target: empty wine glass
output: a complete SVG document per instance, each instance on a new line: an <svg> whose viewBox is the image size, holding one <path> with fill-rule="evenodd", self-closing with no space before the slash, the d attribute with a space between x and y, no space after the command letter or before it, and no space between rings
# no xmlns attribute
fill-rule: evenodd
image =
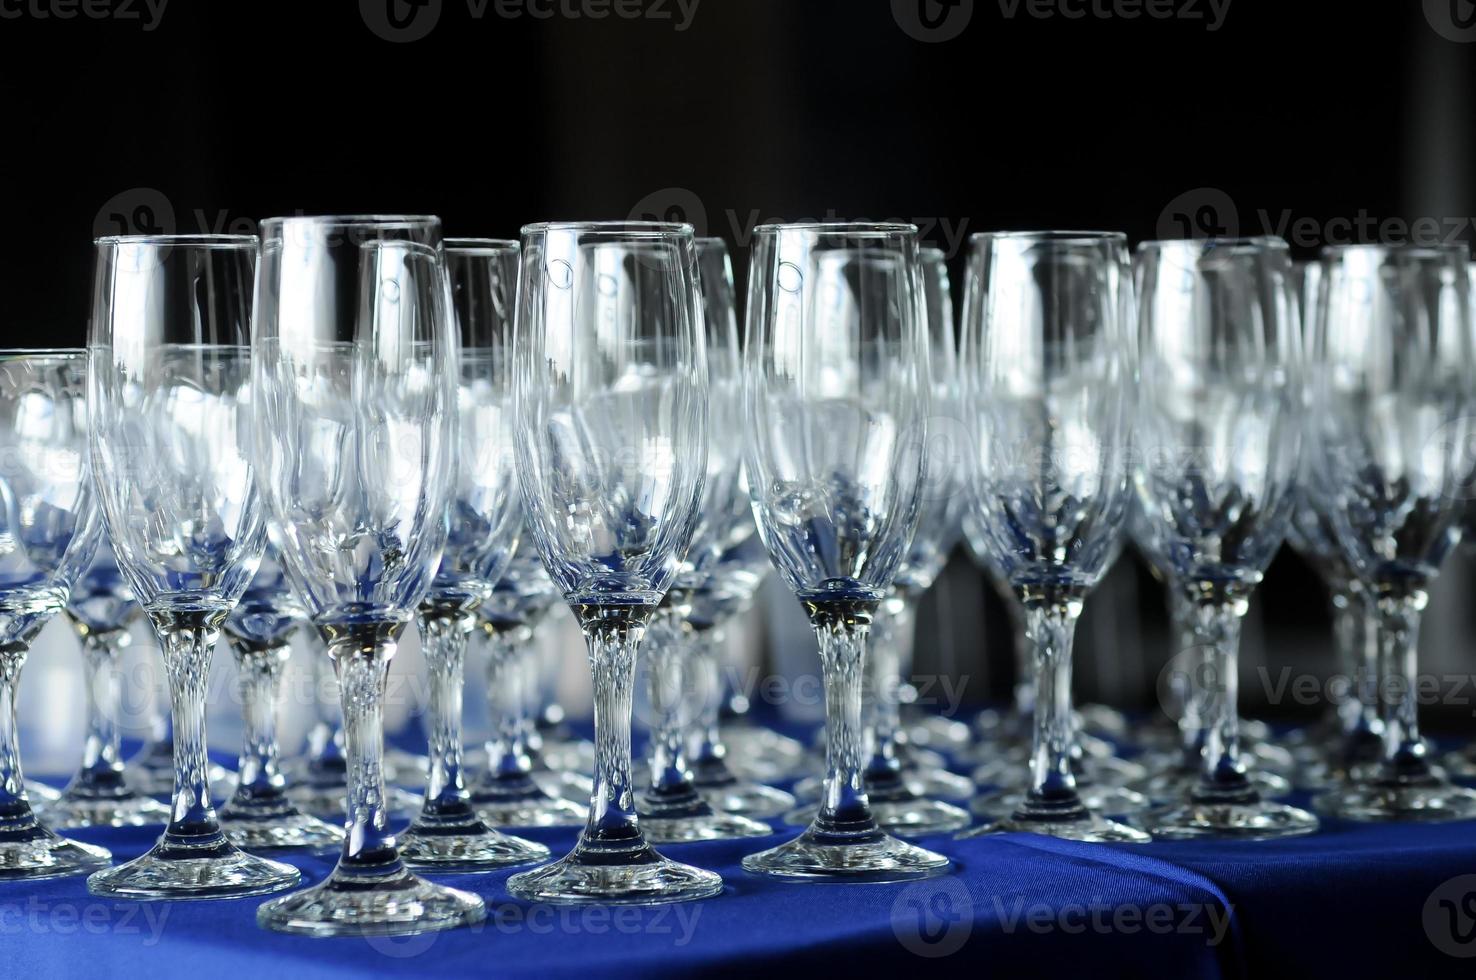
<svg viewBox="0 0 1476 980"><path fill-rule="evenodd" d="M234 791L220 812L221 827L236 845L248 849L332 848L343 840L344 831L296 808L287 795L286 780L278 768L277 705L285 670L291 655L291 638L305 622L306 613L291 593L273 549L269 548L254 579L224 624L224 633L237 664L243 710L244 734Z"/></svg>
<svg viewBox="0 0 1476 980"><path fill-rule="evenodd" d="M17 688L28 647L52 616L66 606L71 590L91 561L98 535L95 493L86 453L85 386L86 354L78 350L0 350L0 519L0 533L7 545L0 553L0 741L0 880L33 880L87 872L110 863L107 850L60 837L38 821L31 808L21 768L16 717Z"/></svg>
<svg viewBox="0 0 1476 980"><path fill-rule="evenodd" d="M646 628L678 574L699 522L707 452L708 366L691 225L654 223L552 223L524 227L515 345L517 460L528 525L546 567L579 620L587 641L594 682L595 782L587 823L573 851L560 861L510 878L507 890L518 899L541 902L651 904L709 897L723 888L719 875L665 859L648 844L635 809L631 767L630 729L636 652Z"/></svg>
<svg viewBox="0 0 1476 980"><path fill-rule="evenodd" d="M1076 727L1071 695L1071 657L1076 621L1086 598L1116 556L1129 496L1127 473L1132 390L1135 375L1131 278L1125 239L1120 233L1063 231L986 234L972 237L966 285L962 357L966 407L978 448L973 457L974 517L990 561L1010 584L1024 609L1025 629L1034 650L1034 731L1029 790L1011 817L969 833L1022 830L1079 840L1144 842L1148 835L1091 811L1078 791L1073 755Z"/></svg>
<svg viewBox="0 0 1476 980"><path fill-rule="evenodd" d="M1367 779L1350 781L1316 799L1321 812L1355 820L1451 820L1476 816L1476 792L1452 784L1432 761L1419 729L1417 643L1420 614L1439 566L1458 540L1458 524L1471 477L1468 449L1473 433L1473 383L1476 379L1465 248L1456 245L1437 247L1368 245L1335 247L1323 250L1309 365L1313 395L1314 500L1333 523L1344 557L1357 573L1377 614L1380 674L1378 683L1383 749L1377 772Z"/></svg>
<svg viewBox="0 0 1476 980"><path fill-rule="evenodd" d="M948 858L894 838L877 826L863 777L862 689L867 639L873 618L889 592L915 531L924 495L930 398L928 330L923 302L915 225L857 224L762 225L755 229L746 326L745 365L746 462L750 496L758 531L779 574L803 606L817 635L826 699L827 764L825 790L814 822L796 839L742 860L749 871L802 880L893 881L937 875L949 867Z"/></svg>
<svg viewBox="0 0 1476 980"><path fill-rule="evenodd" d="M210 796L204 703L210 662L223 625L250 582L261 558L266 538L248 449L250 354L247 344L257 240L250 236L137 236L99 239L89 349L89 444L104 517L117 562L156 631L169 681L176 771L171 819L153 849L133 860L89 877L93 894L146 899L239 897L281 890L301 879L297 869L240 851L222 832Z"/></svg>
<svg viewBox="0 0 1476 980"><path fill-rule="evenodd" d="M1149 816L1148 827L1156 837L1218 837L1261 840L1316 831L1317 819L1301 809L1263 799L1249 774L1241 746L1237 705L1239 629L1253 591L1284 538L1295 500L1303 415L1301 342L1286 243L1268 238L1148 242L1139 247L1140 380L1136 415L1138 451L1133 477L1151 550L1164 557L1182 596L1178 614L1194 640L1184 656L1203 659L1202 669L1191 671L1203 701L1203 746L1199 781L1179 804Z"/></svg>
<svg viewBox="0 0 1476 980"><path fill-rule="evenodd" d="M383 710L388 669L400 638L433 585L442 556L453 484L459 371L439 218L417 216L277 217L265 220L253 331L256 464L265 510L278 530L282 568L326 646L340 689L348 769L347 834L338 863L326 881L261 905L256 920L267 929L318 936L416 934L477 922L485 917L485 903L475 895L424 881L405 868L390 832L383 774Z"/></svg>
<svg viewBox="0 0 1476 980"><path fill-rule="evenodd" d="M135 826L164 823L169 817L169 807L132 787L120 753L119 713L121 709L118 664L120 651L128 646L132 639L129 627L141 611L114 561L110 545L103 535L91 567L73 587L65 611L82 643L84 688L86 696L86 730L81 767L58 799L45 803L45 818L53 826Z"/></svg>
<svg viewBox="0 0 1476 980"><path fill-rule="evenodd" d="M480 628L473 634L487 654L487 701L493 729L485 747L486 767L471 788L471 802L483 820L493 826L565 826L582 824L587 818L586 808L567 799L550 795L536 780L528 743L530 698L527 689L534 676L527 659L536 657L535 630L561 596L546 571L530 534L524 532L506 569L480 612Z"/></svg>
<svg viewBox="0 0 1476 980"><path fill-rule="evenodd" d="M725 553L753 531L745 489L741 479L742 381L732 269L723 240L707 237L696 242L708 365L707 466L698 522L686 559L651 626L646 646L650 685L650 702L658 720L651 735L650 781L638 804L647 838L659 843L770 835L771 827L748 817L713 807L696 787L686 759L686 742L695 713L696 647L705 622L696 607L702 602Z"/></svg>
<svg viewBox="0 0 1476 980"><path fill-rule="evenodd" d="M425 870L469 872L547 859L549 850L541 844L502 834L483 822L472 803L463 772L462 700L465 651L480 610L516 549L521 513L513 469L511 403L511 340L518 251L517 242L486 239L452 239L445 242L453 321L460 339L460 373L453 410L458 424L453 459L445 545L438 570L418 613L422 652L430 682L428 766L424 805L399 842L401 857L409 867Z"/></svg>

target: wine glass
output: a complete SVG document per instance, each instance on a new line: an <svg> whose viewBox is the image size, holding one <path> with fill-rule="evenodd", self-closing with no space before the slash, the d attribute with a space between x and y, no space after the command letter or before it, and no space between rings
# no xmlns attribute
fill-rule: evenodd
<svg viewBox="0 0 1476 980"><path fill-rule="evenodd" d="M518 251L517 242L488 239L448 239L444 244L451 291L451 313L460 341L460 372L453 409L458 423L447 515L448 535L436 575L418 613L422 652L430 682L427 780L423 807L399 841L400 855L408 866L422 870L472 872L547 859L549 850L541 844L502 834L482 821L472 802L463 771L462 701L465 651L480 610L516 549L521 511L513 474L511 412L511 344Z"/></svg>
<svg viewBox="0 0 1476 980"><path fill-rule="evenodd" d="M586 808L565 798L552 796L533 778L534 766L528 743L530 698L525 688L532 687L528 658L536 655L534 639L537 627L561 596L546 571L530 534L524 531L505 571L480 612L480 627L474 634L487 654L487 702L493 729L485 748L486 766L471 790L471 802L483 820L493 826L566 826L583 824L587 817Z"/></svg>
<svg viewBox="0 0 1476 980"><path fill-rule="evenodd" d="M388 668L404 631L431 589L442 557L453 485L459 371L455 328L447 309L449 290L439 219L422 215L270 218L261 224L263 241L253 331L254 453L265 511L278 530L281 566L323 642L336 671L345 731L348 779L346 839L337 865L324 882L261 905L256 920L267 929L318 936L417 934L482 921L486 906L476 895L423 881L406 868L390 832L383 774L383 709Z"/></svg>
<svg viewBox="0 0 1476 980"><path fill-rule="evenodd" d="M169 807L131 785L120 751L119 714L121 709L118 669L119 653L132 642L129 627L141 612L116 564L109 542L101 540L91 567L73 587L65 611L82 643L84 689L86 696L86 730L81 767L58 799L44 804L44 815L51 826L136 826L165 823L169 818Z"/></svg>
<svg viewBox="0 0 1476 980"><path fill-rule="evenodd" d="M827 768L825 790L813 823L796 839L742 860L748 871L804 880L895 881L939 875L949 867L948 858L894 838L880 829L871 809L863 774L862 683L869 629L906 554L924 498L930 389L928 332L920 278L916 227L903 224L826 224L762 225L755 229L746 326L745 363L746 468L757 530L778 572L805 609L818 640L826 699Z"/></svg>
<svg viewBox="0 0 1476 980"><path fill-rule="evenodd" d="M644 830L650 840L661 843L770 835L771 827L748 817L714 808L696 787L686 759L686 742L695 713L696 648L707 622L698 608L725 553L753 531L741 473L742 379L732 269L725 243L719 238L701 238L696 245L708 368L708 389L706 474L698 521L686 559L653 622L647 642L651 704L657 719L651 738L650 781L638 804Z"/></svg>
<svg viewBox="0 0 1476 980"><path fill-rule="evenodd" d="M976 235L971 238L961 354L966 409L977 441L971 476L975 490L972 513L989 559L1011 586L1024 611L1025 631L1033 647L1036 690L1029 790L1011 817L967 833L1030 831L1077 840L1146 842L1147 834L1099 815L1082 801L1073 760L1076 726L1071 697L1071 656L1076 622L1086 597L1100 581L1117 552L1129 497L1127 473L1132 389L1135 375L1131 278L1125 236L1114 232L1047 231Z"/></svg>
<svg viewBox="0 0 1476 980"><path fill-rule="evenodd" d="M1331 518L1342 553L1369 593L1377 618L1382 753L1376 774L1351 780L1315 800L1320 812L1353 820L1453 820L1476 816L1476 792L1452 784L1432 761L1418 724L1417 635L1429 586L1459 537L1458 525L1471 477L1468 449L1472 436L1476 357L1473 352L1465 246L1433 247L1366 245L1329 248L1322 252L1309 370L1312 387L1313 494L1320 510Z"/></svg>
<svg viewBox="0 0 1476 980"><path fill-rule="evenodd" d="M528 526L549 573L579 620L587 641L594 682L595 780L588 821L573 851L560 861L510 878L507 890L517 898L533 902L650 904L710 897L723 888L719 875L665 859L648 844L636 813L631 770L630 728L636 652L648 625L677 576L699 523L707 452L708 366L691 225L659 223L549 223L524 227L515 345L517 460Z"/></svg>
<svg viewBox="0 0 1476 980"><path fill-rule="evenodd" d="M297 809L288 796L286 779L278 768L277 705L283 678L291 653L291 639L305 621L306 613L291 592L273 548L269 547L250 585L224 624L224 634L237 664L243 711L244 735L233 793L220 812L221 827L236 845L248 849L333 848L343 840L343 830Z"/></svg>
<svg viewBox="0 0 1476 980"><path fill-rule="evenodd" d="M32 810L21 769L16 718L17 686L29 645L55 613L65 608L71 591L92 559L98 536L95 492L86 452L85 389L86 356L83 351L59 350L0 350L0 522L0 533L8 544L0 555L0 711L5 713L0 722L0 881L43 879L92 871L109 863L112 856L103 848L62 838L38 821Z"/></svg>
<svg viewBox="0 0 1476 980"><path fill-rule="evenodd" d="M1267 238L1146 242L1138 251L1140 370L1136 419L1138 447L1133 476L1150 551L1164 557L1180 595L1179 615L1195 644L1184 655L1203 658L1203 669L1192 671L1203 700L1203 744L1199 780L1179 804L1151 815L1146 822L1155 837L1214 837L1260 840L1315 832L1317 819L1301 809L1264 799L1246 769L1236 703L1240 622L1255 588L1285 536L1295 502L1303 415L1301 341L1287 246L1281 239Z"/></svg>
<svg viewBox="0 0 1476 980"><path fill-rule="evenodd" d="M257 241L253 236L136 236L98 239L89 353L89 445L105 522L118 564L157 634L169 681L176 770L172 812L164 832L152 849L134 860L90 876L88 886L93 894L140 899L240 897L278 891L300 881L298 869L240 851L223 833L211 801L205 718L209 665L224 624L256 572L265 543L265 532L248 448L250 352L247 344Z"/></svg>

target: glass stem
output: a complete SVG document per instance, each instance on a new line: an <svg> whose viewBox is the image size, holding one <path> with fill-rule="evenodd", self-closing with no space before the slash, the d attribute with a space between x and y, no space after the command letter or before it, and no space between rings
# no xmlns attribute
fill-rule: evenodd
<svg viewBox="0 0 1476 980"><path fill-rule="evenodd" d="M652 738L650 799L658 806L669 798L694 799L696 795L687 765L684 741L689 722L685 710L687 699L684 695L688 674L686 661L691 634L676 613L657 613L665 616L666 620L647 645L651 705L657 716L657 726Z"/></svg>
<svg viewBox="0 0 1476 980"><path fill-rule="evenodd" d="M0 647L0 834L6 835L32 830L37 824L26 795L19 748L16 706L16 695L21 672L27 653L27 646L21 642Z"/></svg>
<svg viewBox="0 0 1476 980"><path fill-rule="evenodd" d="M1047 590L1023 595L1026 628L1034 653L1034 673L1036 684L1034 711L1034 734L1031 761L1032 785L1023 809L1024 815L1032 815L1033 807L1075 816L1086 813L1078 796L1072 764L1074 725L1072 701L1072 651L1076 622L1081 610L1081 598L1073 594Z"/></svg>
<svg viewBox="0 0 1476 980"><path fill-rule="evenodd" d="M1168 589L1168 603L1171 635L1175 644L1173 659L1181 662L1181 668L1170 672L1170 689L1166 693L1171 700L1170 711L1177 715L1181 750L1180 768L1185 772L1198 773L1202 767L1207 737L1208 720L1204 708L1204 699L1198 683L1205 669L1202 644L1196 632L1194 606L1178 586L1171 583Z"/></svg>
<svg viewBox="0 0 1476 980"><path fill-rule="evenodd" d="M1428 597L1422 588L1401 586L1397 588L1385 587L1376 600L1379 658L1381 662L1380 717L1383 730L1383 754L1381 762L1381 779L1397 781L1426 778L1430 772L1427 749L1420 732L1418 720L1418 665L1417 652L1420 617Z"/></svg>
<svg viewBox="0 0 1476 980"><path fill-rule="evenodd" d="M285 779L279 772L277 763L279 751L276 732L278 695L291 650L290 644L254 645L232 639L230 644L237 663L243 711L244 732L242 748L238 763L238 780L231 806L257 806L282 802L285 796Z"/></svg>
<svg viewBox="0 0 1476 980"><path fill-rule="evenodd" d="M595 744L595 771L588 818L579 846L580 851L608 849L622 851L645 844L636 813L632 778L631 725L636 655L651 609L631 606L574 606L586 637L593 679Z"/></svg>
<svg viewBox="0 0 1476 980"><path fill-rule="evenodd" d="M206 695L210 664L226 613L222 611L151 611L150 616L159 637L170 690L175 778L171 816L164 838L200 839L221 836L210 793L206 732Z"/></svg>
<svg viewBox="0 0 1476 980"><path fill-rule="evenodd" d="M1199 783L1194 795L1197 800L1216 803L1249 803L1257 798L1240 757L1238 702L1238 661L1241 620L1247 606L1247 595L1217 587L1195 586L1190 598L1195 636L1205 651L1207 661L1203 672L1204 740Z"/></svg>
<svg viewBox="0 0 1476 980"><path fill-rule="evenodd" d="M453 816L464 818L472 816L464 774L462 726L465 654L470 633L475 623L473 612L475 605L436 602L422 606L420 620L422 651L429 679L428 776L422 815L442 819Z"/></svg>
<svg viewBox="0 0 1476 980"><path fill-rule="evenodd" d="M120 691L117 669L118 653L132 638L126 629L102 632L86 631L81 635L86 709L86 733L81 767L68 792L117 794L126 790L118 726Z"/></svg>
<svg viewBox="0 0 1476 980"><path fill-rule="evenodd" d="M879 833L872 815L863 776L863 743L862 712L866 642L878 603L860 601L809 602L805 604L818 639L826 704L827 770L820 810L810 831L819 837L869 835Z"/></svg>
<svg viewBox="0 0 1476 980"><path fill-rule="evenodd" d="M1010 589L1005 591L1004 600L1010 624L1015 665L1015 680L1013 692L1013 706L1015 713L1022 723L1029 724L1034 714L1036 701L1035 652L1028 630L1025 611L1014 591Z"/></svg>
<svg viewBox="0 0 1476 980"><path fill-rule="evenodd" d="M522 781L528 779L532 771L532 761L528 751L526 735L529 722L527 688L529 678L521 660L521 650L532 641L533 631L527 624L492 624L485 632L487 657L486 682L489 713L492 723L492 734L486 745L489 774L500 780Z"/></svg>
<svg viewBox="0 0 1476 980"><path fill-rule="evenodd" d="M360 874L375 876L398 872L401 868L393 835L389 831L383 765L383 708L388 672L404 624L371 622L329 627L324 631L338 683L343 718L347 761L347 834L335 875Z"/></svg>
<svg viewBox="0 0 1476 980"><path fill-rule="evenodd" d="M901 791L902 764L899 754L901 663L909 659L915 612L914 603L896 593L881 604L868 651L867 672L870 678L869 744L870 752L865 771L868 789L873 796L883 792Z"/></svg>
<svg viewBox="0 0 1476 980"><path fill-rule="evenodd" d="M701 685L700 705L693 751L693 763L696 768L713 771L707 775L720 776L725 768L726 750L722 740L720 724L723 689L721 670L721 652L725 636L722 627L715 627L697 632L691 659Z"/></svg>

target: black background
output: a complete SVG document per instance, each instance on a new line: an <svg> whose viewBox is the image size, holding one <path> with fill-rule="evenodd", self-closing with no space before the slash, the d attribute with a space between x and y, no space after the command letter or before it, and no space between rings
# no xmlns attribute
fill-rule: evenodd
<svg viewBox="0 0 1476 980"><path fill-rule="evenodd" d="M510 237L528 220L679 216L729 240L742 278L748 230L760 219L903 218L917 221L929 239L955 252L963 234L999 228L1121 228L1134 240L1197 232L1283 232L1304 255L1323 239L1395 237L1416 217L1436 220L1435 235L1468 238L1476 43L1459 41L1470 0L1384 0L1378 3L1233 0L1216 27L1208 0L1176 0L1177 18L1127 17L1132 0L1063 0L1048 17L1028 0L897 0L700 0L688 20L674 0L643 0L636 18L618 16L603 0L544 0L524 1L298 0L294 3L170 0L152 30L143 0L92 0L111 16L88 16L70 0L0 0L0 197L9 220L0 241L4 346L77 345L85 338L93 236L132 231L253 231L258 218L287 212L438 212L449 234ZM1083 680L1101 692L1147 701L1163 651L1150 651L1137 615L1158 616L1159 599L1148 581L1129 567L1096 605L1132 605L1134 622L1086 635ZM1258 598L1266 636L1323 635L1322 596L1300 564L1281 558ZM981 587L966 569L952 568L953 608ZM407 20L411 41L386 40L390 14ZM921 40L920 17L942 17L941 40ZM923 628L956 634L958 617ZM999 693L1008 671L987 671Z"/></svg>

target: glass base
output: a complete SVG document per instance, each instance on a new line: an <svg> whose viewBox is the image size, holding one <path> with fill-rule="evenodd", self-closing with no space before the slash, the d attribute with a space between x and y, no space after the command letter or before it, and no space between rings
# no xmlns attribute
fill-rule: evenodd
<svg viewBox="0 0 1476 980"><path fill-rule="evenodd" d="M1296 807L1255 798L1253 793L1246 802L1203 802L1190 800L1180 805L1153 811L1144 818L1143 823L1155 838L1171 840L1196 839L1227 839L1251 841L1266 840L1310 834L1318 831L1319 823L1315 816Z"/></svg>
<svg viewBox="0 0 1476 980"><path fill-rule="evenodd" d="M933 877L947 872L952 864L948 858L893 837L876 828L853 834L825 833L813 825L798 837L777 847L744 857L742 867L749 872L790 879L875 883L907 881Z"/></svg>
<svg viewBox="0 0 1476 980"><path fill-rule="evenodd" d="M529 902L568 905L604 904L621 905L655 905L709 898L720 894L724 885L719 875L665 858L639 838L626 847L589 849L582 839L573 852L557 862L510 877L506 888L513 897Z"/></svg>
<svg viewBox="0 0 1476 980"><path fill-rule="evenodd" d="M585 774L567 771L535 771L531 776L548 796L568 800L581 806L586 806L593 793L593 778Z"/></svg>
<svg viewBox="0 0 1476 980"><path fill-rule="evenodd" d="M406 866L416 870L441 873L474 873L547 860L551 854L544 845L494 831L472 812L456 820L421 813L404 833L397 836L399 855Z"/></svg>
<svg viewBox="0 0 1476 980"><path fill-rule="evenodd" d="M276 813L258 812L228 804L219 814L221 828L233 845L248 851L261 851L295 849L326 851L338 848L346 835L343 829L285 805Z"/></svg>
<svg viewBox="0 0 1476 980"><path fill-rule="evenodd" d="M414 935L475 924L486 919L484 900L470 893L426 881L403 869L385 875L369 877L347 874L338 869L319 885L263 903L257 910L257 925L272 931L318 937L349 936L393 936Z"/></svg>
<svg viewBox="0 0 1476 980"><path fill-rule="evenodd" d="M0 834L0 881L33 881L92 872L111 864L112 856L106 849L61 837L39 823L29 827Z"/></svg>
<svg viewBox="0 0 1476 980"><path fill-rule="evenodd" d="M58 827L84 827L91 826L128 827L166 824L170 820L171 808L149 796L126 789L119 793L91 795L69 789L58 798L45 804L42 810L47 824Z"/></svg>
<svg viewBox="0 0 1476 980"><path fill-rule="evenodd" d="M907 727L908 739L912 745L939 749L945 751L958 751L968 746L972 739L968 724L941 716L929 716L912 723Z"/></svg>
<svg viewBox="0 0 1476 980"><path fill-rule="evenodd" d="M1030 750L1025 748L1016 753L1012 752L1005 757L992 760L976 768L970 776L977 785L1024 791L1031 785ZM1080 778L1090 779L1093 784L1127 787L1148 778L1148 771L1140 763L1111 756L1099 756L1085 755L1074 769Z"/></svg>
<svg viewBox="0 0 1476 980"><path fill-rule="evenodd" d="M539 754L543 763L552 771L565 771L588 775L593 772L595 761L595 752L593 743L583 740L545 743Z"/></svg>
<svg viewBox="0 0 1476 980"><path fill-rule="evenodd" d="M1200 781L1199 769L1175 765L1134 784L1134 789L1156 803L1174 805L1194 792ZM1258 769L1246 775L1251 784L1261 798L1277 798L1289 795L1293 789L1291 782L1281 775Z"/></svg>
<svg viewBox="0 0 1476 980"><path fill-rule="evenodd" d="M318 785L297 784L289 787L287 791L288 799L297 810L334 823L346 817L346 787L342 785ZM411 819L420 809L422 801L418 795L395 786L385 785L385 804L391 819Z"/></svg>
<svg viewBox="0 0 1476 980"><path fill-rule="evenodd" d="M38 781L27 779L24 785L28 799L32 804L47 803L53 802L60 798L62 794L60 790Z"/></svg>
<svg viewBox="0 0 1476 980"><path fill-rule="evenodd" d="M1110 816L1129 816L1149 809L1153 805L1149 797L1130 789L1120 787L1078 784L1077 791L1084 806L1092 812ZM970 802L969 808L972 813L980 817L995 819L1007 818L1017 811L1026 799L1026 793L1019 791L1001 791L979 796Z"/></svg>
<svg viewBox="0 0 1476 980"><path fill-rule="evenodd" d="M948 800L966 800L977 794L977 787L971 779L940 769L924 769L904 768L901 777L906 787L915 797L940 798ZM824 793L824 778L819 776L810 776L798 782L793 789L797 799L817 801Z"/></svg>
<svg viewBox="0 0 1476 980"><path fill-rule="evenodd" d="M804 770L806 762L806 747L797 740L762 727L745 722L723 727L721 731L723 743L726 747L728 764L735 774L761 783L773 782L790 778Z"/></svg>
<svg viewBox="0 0 1476 980"><path fill-rule="evenodd" d="M641 828L647 840L656 843L677 843L765 836L774 833L768 825L744 816L714 810L688 781L671 791L659 793L649 789L640 797L638 805Z"/></svg>
<svg viewBox="0 0 1476 980"><path fill-rule="evenodd" d="M573 801L547 793L532 776L485 777L472 788L470 802L480 819L492 827L542 827L583 825L587 818L587 808Z"/></svg>
<svg viewBox="0 0 1476 980"><path fill-rule="evenodd" d="M299 884L301 873L292 866L254 856L240 850L219 834L202 837L198 842L178 843L167 834L149 852L124 864L90 875L87 888L94 895L141 900L182 899L194 900L235 898L272 893Z"/></svg>
<svg viewBox="0 0 1476 980"><path fill-rule="evenodd" d="M1442 760L1444 768L1449 775L1465 779L1476 779L1476 753L1476 749L1468 749L1462 752L1453 752L1449 754Z"/></svg>
<svg viewBox="0 0 1476 980"><path fill-rule="evenodd" d="M173 762L171 757L167 762L168 769L158 769L142 766L136 767L127 774L128 783L138 792L147 795L167 804L171 803L175 787ZM212 797L216 799L228 799L235 787L235 774L218 764L212 762L208 769L208 778Z"/></svg>
<svg viewBox="0 0 1476 980"><path fill-rule="evenodd" d="M1152 839L1147 833L1088 811L1075 816L1061 819L1032 818L1017 814L958 834L956 839L966 839L1002 833L1023 832L1085 842L1118 843L1149 843Z"/></svg>
<svg viewBox="0 0 1476 980"><path fill-rule="evenodd" d="M942 801L921 797L891 801L874 800L870 804L871 814L881 830L893 835L914 837L953 832L969 826L973 820L967 811ZM802 826L810 825L818 815L819 805L809 805L786 813L783 819L788 824Z"/></svg>
<svg viewBox="0 0 1476 980"><path fill-rule="evenodd" d="M796 799L792 794L759 783L737 779L720 759L715 762L704 764L700 763L694 766L694 785L714 810L741 815L760 820L772 818L796 806Z"/></svg>
<svg viewBox="0 0 1476 980"><path fill-rule="evenodd" d="M1476 818L1476 791L1451 784L1436 770L1421 776L1402 779L1378 778L1362 783L1348 784L1314 798L1314 808L1324 815L1348 820L1370 822L1441 822Z"/></svg>

